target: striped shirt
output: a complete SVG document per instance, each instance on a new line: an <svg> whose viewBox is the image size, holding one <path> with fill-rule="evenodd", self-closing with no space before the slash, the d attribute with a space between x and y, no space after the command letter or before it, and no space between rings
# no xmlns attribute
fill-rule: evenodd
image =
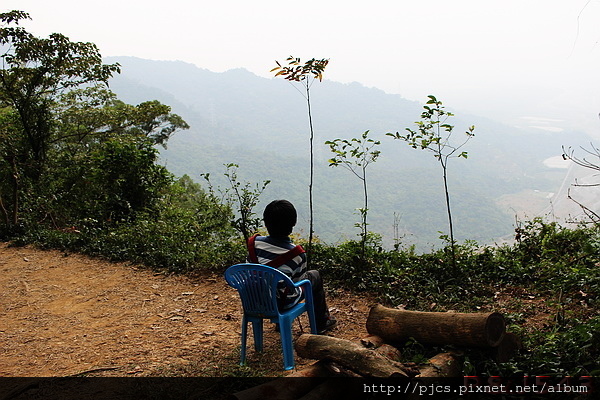
<svg viewBox="0 0 600 400"><path fill-rule="evenodd" d="M255 253L259 264L266 264L279 256L288 252L296 247L289 238L275 238L271 236L257 236L254 243ZM306 253L301 253L282 265L276 268L284 273L292 279L292 281L297 282L307 269L306 262ZM301 298L302 291L298 288L294 291L285 294L286 299L284 308L288 308L296 304ZM251 262L248 257L248 262Z"/></svg>

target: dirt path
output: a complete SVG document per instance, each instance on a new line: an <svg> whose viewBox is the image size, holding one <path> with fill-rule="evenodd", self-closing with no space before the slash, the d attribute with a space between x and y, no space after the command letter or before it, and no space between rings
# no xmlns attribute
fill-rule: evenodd
<svg viewBox="0 0 600 400"><path fill-rule="evenodd" d="M191 374L217 376L237 362L237 349L240 343L240 305L237 293L227 285L220 274L203 277L164 276L142 268L122 263L112 263L83 256L55 251L43 251L30 247L9 247L5 242L0 245L0 376L69 376L87 371L91 375L114 376L145 376ZM340 323L333 336L356 340L366 333L364 326L371 301L339 293L328 302ZM277 362L264 361L250 350L250 365L278 373L281 359L277 334L271 329L265 329L266 346L272 349ZM299 359L298 367L311 361ZM294 324L295 333L299 334L299 326Z"/></svg>

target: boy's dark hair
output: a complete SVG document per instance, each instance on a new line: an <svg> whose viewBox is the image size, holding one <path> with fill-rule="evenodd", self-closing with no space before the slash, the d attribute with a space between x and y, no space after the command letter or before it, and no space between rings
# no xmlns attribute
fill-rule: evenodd
<svg viewBox="0 0 600 400"><path fill-rule="evenodd" d="M286 237L290 235L297 221L297 213L292 203L286 200L274 200L266 206L263 215L263 219L270 236L281 237Z"/></svg>

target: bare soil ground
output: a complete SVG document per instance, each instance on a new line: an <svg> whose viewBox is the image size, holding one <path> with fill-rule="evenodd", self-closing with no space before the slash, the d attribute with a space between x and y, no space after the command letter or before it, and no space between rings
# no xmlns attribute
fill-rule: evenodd
<svg viewBox="0 0 600 400"><path fill-rule="evenodd" d="M11 247L6 243L0 243L0 365L0 376L17 377L50 377L80 375L97 376L220 376L237 365L239 354L241 308L237 292L227 285L221 274L202 276L166 276L135 265L118 263L55 251L44 251L30 247ZM368 298L337 292L329 295L329 307L340 323L330 335L356 341L366 335L365 323L369 309L374 302ZM256 354L249 345L249 365L272 375L281 374L282 359L277 334L270 326L265 326L265 355ZM313 361L297 359L297 368ZM302 333L299 324L294 324L295 335ZM301 323L307 330L308 324L305 318Z"/></svg>

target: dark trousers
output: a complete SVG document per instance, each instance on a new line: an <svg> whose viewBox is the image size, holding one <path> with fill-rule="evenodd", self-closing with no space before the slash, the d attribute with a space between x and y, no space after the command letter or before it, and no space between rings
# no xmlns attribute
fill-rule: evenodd
<svg viewBox="0 0 600 400"><path fill-rule="evenodd" d="M299 279L306 279L311 282L315 314L318 331L323 328L330 315L326 301L326 298L322 280L318 271L314 270L309 270L302 275Z"/></svg>

